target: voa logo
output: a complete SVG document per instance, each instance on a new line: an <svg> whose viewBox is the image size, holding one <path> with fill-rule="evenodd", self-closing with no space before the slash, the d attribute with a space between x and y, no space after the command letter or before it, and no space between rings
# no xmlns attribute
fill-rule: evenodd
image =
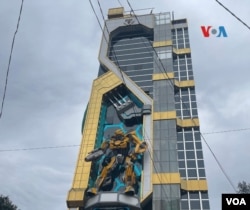
<svg viewBox="0 0 250 210"><path fill-rule="evenodd" d="M232 205L230 204L235 205L246 205L246 202L244 198L238 199L240 198L226 198L226 201L228 205Z"/></svg>
<svg viewBox="0 0 250 210"><path fill-rule="evenodd" d="M207 38L211 36L209 35L213 35L217 37L228 37L227 33L224 26L220 26L217 28L215 28L211 26L201 26L201 28L203 36Z"/></svg>
<svg viewBox="0 0 250 210"><path fill-rule="evenodd" d="M222 210L250 210L250 194L222 194Z"/></svg>

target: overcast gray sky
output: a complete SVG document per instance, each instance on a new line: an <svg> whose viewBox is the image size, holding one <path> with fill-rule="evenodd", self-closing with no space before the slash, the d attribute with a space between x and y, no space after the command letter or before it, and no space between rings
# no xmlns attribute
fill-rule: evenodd
<svg viewBox="0 0 250 210"><path fill-rule="evenodd" d="M89 98L92 81L97 75L99 63L97 59L101 36L101 31L88 1L81 0L42 0L25 0L19 29L16 39L10 69L7 92L3 114L0 120L0 150L79 145L81 140L81 125L84 111ZM231 132L209 133L217 131L225 131L249 128L250 108L250 85L249 81L250 71L250 30L243 25L213 0L159 0L154 2L150 0L129 0L134 9L149 8L154 8L154 12L161 12L174 11L176 19L184 18L188 19L195 80L201 130L206 140L235 186L242 180L250 181L249 150L250 146L249 137L250 130L246 130ZM39 210L49 209L58 210L66 209L66 199L67 193L71 186L78 153L79 146L51 149L11 151L0 151L0 194L8 195L15 204L22 210L34 209ZM21 0L17 1L0 1L0 97L2 97L11 44L17 21ZM221 194L234 192L232 188L219 168L207 146L203 143L207 177L209 188L211 210L221 210ZM250 26L250 0L220 0L230 9ZM217 38L213 35L209 38L203 38L200 25L215 27L224 26L228 35L228 38ZM120 6L119 2L114 0L101 0L103 10L106 15L108 8ZM100 19L101 17L96 1L92 0ZM120 0L126 10L130 10L125 0Z"/></svg>

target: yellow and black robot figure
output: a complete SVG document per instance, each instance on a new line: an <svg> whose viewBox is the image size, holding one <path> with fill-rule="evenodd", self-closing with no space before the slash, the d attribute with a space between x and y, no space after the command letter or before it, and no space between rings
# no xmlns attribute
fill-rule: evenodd
<svg viewBox="0 0 250 210"><path fill-rule="evenodd" d="M137 183L136 176L134 170L134 164L137 159L138 155L144 153L148 147L144 141L143 142L136 136L135 131L125 134L121 129L115 131L114 135L108 140L103 142L100 148L98 148L89 153L85 160L86 162L92 161L96 161L100 159L104 154L105 156L101 162L102 167L93 187L87 191L88 195L94 195L103 190L111 189L114 183L114 179L121 175L123 181L125 185L124 193L130 195L134 195L135 191L134 187Z"/></svg>

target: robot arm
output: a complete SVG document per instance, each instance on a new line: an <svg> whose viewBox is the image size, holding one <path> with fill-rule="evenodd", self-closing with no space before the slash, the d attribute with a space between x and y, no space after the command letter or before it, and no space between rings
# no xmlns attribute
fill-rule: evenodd
<svg viewBox="0 0 250 210"><path fill-rule="evenodd" d="M99 159L106 151L109 146L109 143L105 141L106 142L103 142L100 148L97 148L93 150L89 153L88 154L85 158L85 160L86 162L95 161Z"/></svg>
<svg viewBox="0 0 250 210"><path fill-rule="evenodd" d="M147 147L147 145L145 141L142 142L136 135L135 132L132 132L128 134L129 139L130 137L130 141L132 141L135 145L134 152L133 150L132 155L141 154L139 153L144 153L146 151Z"/></svg>
<svg viewBox="0 0 250 210"><path fill-rule="evenodd" d="M95 149L89 153L88 154L85 158L86 163L87 162L94 161L100 158L104 153L104 151L100 148L96 148L98 149Z"/></svg>

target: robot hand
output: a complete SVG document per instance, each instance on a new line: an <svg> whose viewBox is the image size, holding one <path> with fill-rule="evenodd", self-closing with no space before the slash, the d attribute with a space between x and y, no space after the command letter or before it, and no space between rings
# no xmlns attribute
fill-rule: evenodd
<svg viewBox="0 0 250 210"><path fill-rule="evenodd" d="M86 163L87 162L94 161L100 158L104 153L104 151L100 148L96 148L98 149L95 149L88 154L85 158Z"/></svg>
<svg viewBox="0 0 250 210"><path fill-rule="evenodd" d="M141 143L139 147L141 149L146 149L147 147L147 145L145 141Z"/></svg>

